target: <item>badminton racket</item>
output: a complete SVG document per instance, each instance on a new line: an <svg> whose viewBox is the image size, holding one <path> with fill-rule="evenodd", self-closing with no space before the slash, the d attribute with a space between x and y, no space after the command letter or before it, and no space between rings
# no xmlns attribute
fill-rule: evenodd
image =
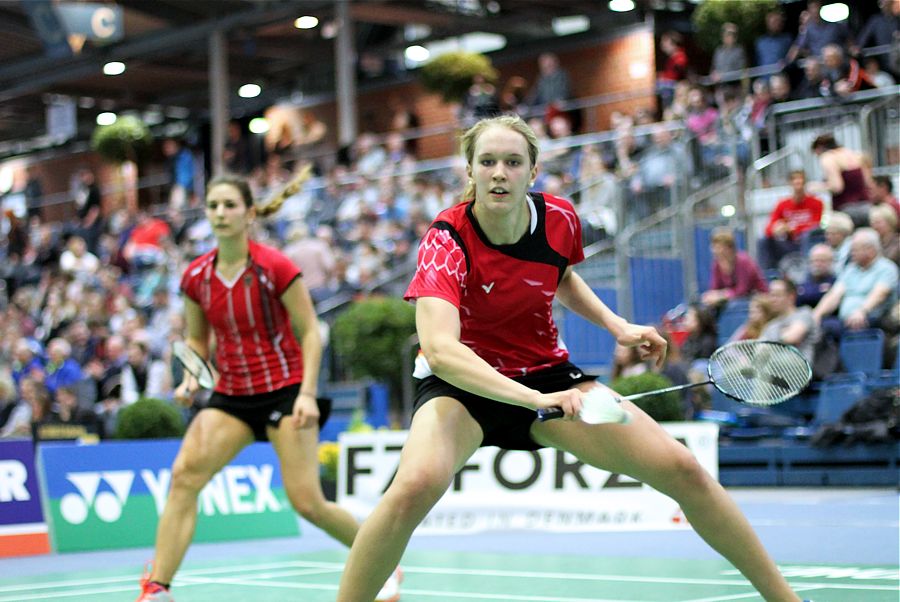
<svg viewBox="0 0 900 602"><path fill-rule="evenodd" d="M199 386L204 389L211 389L214 385L214 379L212 371L206 361L194 350L182 341L174 341L172 347L173 354L187 372L197 379Z"/></svg>
<svg viewBox="0 0 900 602"><path fill-rule="evenodd" d="M582 397L583 407L580 416L583 421L594 424L627 422L626 411L620 407L620 400L625 399L630 400L712 384L723 394L741 403L758 406L768 406L783 402L795 396L807 387L812 377L812 370L808 361L795 347L778 342L753 340L729 343L717 349L709 359L707 370L708 380L702 382L679 385L622 397L618 397L599 387L589 391ZM548 408L537 410L539 422L564 417L564 412L559 408Z"/></svg>

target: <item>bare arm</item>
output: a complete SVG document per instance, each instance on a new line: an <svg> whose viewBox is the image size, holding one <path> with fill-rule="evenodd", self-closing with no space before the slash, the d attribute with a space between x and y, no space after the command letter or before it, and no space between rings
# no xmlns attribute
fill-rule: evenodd
<svg viewBox="0 0 900 602"><path fill-rule="evenodd" d="M833 194L840 194L844 188L844 182L841 173L840 167L836 159L830 154L821 157L821 164L826 185L829 191Z"/></svg>
<svg viewBox="0 0 900 602"><path fill-rule="evenodd" d="M837 309L844 294L845 288L843 284L835 283L825 295L821 299L814 309L813 314L817 322L820 322L823 317L831 314Z"/></svg>
<svg viewBox="0 0 900 602"><path fill-rule="evenodd" d="M569 266L559 285L556 296L565 306L594 323L608 330L616 339L619 344L629 347L638 347L641 359L653 358L657 366L661 367L665 358L667 343L653 327L631 324L608 308L579 276Z"/></svg>
<svg viewBox="0 0 900 602"><path fill-rule="evenodd" d="M781 342L792 345L798 345L804 340L807 335L809 328L807 324L799 320L795 320L782 331L779 338Z"/></svg>
<svg viewBox="0 0 900 602"><path fill-rule="evenodd" d="M301 347L303 360L303 378L301 389L293 406L292 421L294 428L306 428L317 424L319 412L316 400L318 380L322 353L322 343L316 315L308 290L302 280L298 276L282 294L280 299L288 312L293 332Z"/></svg>

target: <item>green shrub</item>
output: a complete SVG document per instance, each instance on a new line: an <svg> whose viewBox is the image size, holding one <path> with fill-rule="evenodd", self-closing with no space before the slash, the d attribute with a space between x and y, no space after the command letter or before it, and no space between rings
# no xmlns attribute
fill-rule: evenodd
<svg viewBox="0 0 900 602"><path fill-rule="evenodd" d="M778 8L778 0L706 0L697 7L692 16L695 32L695 38L701 47L711 52L721 43L721 28L724 23L730 22L738 25L738 43L746 49L752 49L755 39L766 32L765 25L765 14Z"/></svg>
<svg viewBox="0 0 900 602"><path fill-rule="evenodd" d="M487 56L477 53L462 51L457 51L444 54L425 64L420 71L420 79L424 87L429 91L440 94L446 102L459 102L465 97L476 75L482 75L487 82L497 81L498 73Z"/></svg>
<svg viewBox="0 0 900 602"><path fill-rule="evenodd" d="M650 396L634 400L633 403L658 422L683 420L684 416L681 400L683 394L679 391L668 392L668 393ZM652 372L647 372L639 375L619 378L612 382L611 388L623 396L666 388L672 386L671 380L660 374Z"/></svg>
<svg viewBox="0 0 900 602"><path fill-rule="evenodd" d="M151 398L141 398L136 402L121 409L118 414L115 437L119 439L144 439L181 437L184 432L184 425L181 413L171 404L163 400Z"/></svg>
<svg viewBox="0 0 900 602"><path fill-rule="evenodd" d="M102 156L105 160L118 164L128 161L139 162L147 156L152 145L153 137L148 127L139 119L133 116L124 116L118 118L115 123L98 127L94 130L91 143L92 149Z"/></svg>

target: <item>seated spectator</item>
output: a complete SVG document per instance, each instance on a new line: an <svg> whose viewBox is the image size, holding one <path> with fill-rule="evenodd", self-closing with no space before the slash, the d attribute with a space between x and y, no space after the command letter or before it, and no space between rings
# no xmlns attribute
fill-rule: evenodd
<svg viewBox="0 0 900 602"><path fill-rule="evenodd" d="M826 242L832 249L834 253L834 270L835 274L839 273L848 263L850 256L850 237L854 230L854 225L852 219L846 214L842 212L836 211L827 215L824 220L826 223L825 232Z"/></svg>
<svg viewBox="0 0 900 602"><path fill-rule="evenodd" d="M13 359L11 367L11 376L17 390L19 390L21 383L24 378L32 376L36 374L41 381L43 381L45 374L44 362L41 356L42 352L40 344L33 340L22 336L15 344L13 348Z"/></svg>
<svg viewBox="0 0 900 602"><path fill-rule="evenodd" d="M766 14L766 33L758 37L755 42L756 66L763 66L776 65L780 67L784 67L784 60L791 46L792 40L790 34L784 32L784 14L776 10Z"/></svg>
<svg viewBox="0 0 900 602"><path fill-rule="evenodd" d="M716 318L715 314L708 308L698 304L691 304L685 314L682 326L687 335L680 349L682 358L691 365L698 360L707 360L716 349L718 345L717 340L718 336Z"/></svg>
<svg viewBox="0 0 900 602"><path fill-rule="evenodd" d="M799 57L806 56L819 56L824 48L831 43L843 48L852 38L845 22L829 22L822 19L821 14L822 0L808 0L807 9L801 16L800 25L798 35L788 53L786 62L791 63Z"/></svg>
<svg viewBox="0 0 900 602"><path fill-rule="evenodd" d="M164 363L151 357L147 343L140 340L132 340L127 346L127 361L121 368L119 375L119 382L121 386L120 396L123 404L129 405L141 398L147 398L166 399L172 387L168 373L168 369Z"/></svg>
<svg viewBox="0 0 900 602"><path fill-rule="evenodd" d="M462 103L461 110L461 122L465 125L470 125L483 118L497 115L500 111L496 88L493 84L485 79L483 75L476 74Z"/></svg>
<svg viewBox="0 0 900 602"><path fill-rule="evenodd" d="M890 176L882 175L877 175L872 178L872 187L869 192L869 196L874 207L875 206L884 205L892 208L900 220L900 203L896 197L892 195L893 189L893 183Z"/></svg>
<svg viewBox="0 0 900 602"><path fill-rule="evenodd" d="M89 279L97 273L100 267L100 262L98 258L87 250L87 246L85 241L82 237L75 235L71 235L66 244L66 249L60 256L59 265L61 272L71 274L80 279Z"/></svg>
<svg viewBox="0 0 900 602"><path fill-rule="evenodd" d="M863 62L865 74L869 81L876 87L880 88L892 86L896 84L894 77L889 73L882 70L879 62L878 57L868 57Z"/></svg>
<svg viewBox="0 0 900 602"><path fill-rule="evenodd" d="M93 411L79 407L76 389L70 386L64 386L56 390L56 403L52 412L36 424L34 430L34 437L39 440L62 440L79 439L91 436L100 436L100 424L97 416Z"/></svg>
<svg viewBox="0 0 900 602"><path fill-rule="evenodd" d="M773 74L769 79L769 82L772 104L787 102L794 100L793 92L789 78L784 74Z"/></svg>
<svg viewBox="0 0 900 602"><path fill-rule="evenodd" d="M716 228L711 235L711 247L713 262L709 289L702 294L701 299L704 304L712 306L721 305L734 298L751 296L754 292L767 292L767 285L761 270L754 260L745 252L737 250L733 232L730 228Z"/></svg>
<svg viewBox="0 0 900 602"><path fill-rule="evenodd" d="M792 193L791 197L779 200L772 212L765 228L765 236L758 242L758 254L761 267L767 269L777 268L782 256L801 250L801 237L809 231L818 227L821 220L824 206L821 200L806 193L806 178L804 170L793 170L789 176Z"/></svg>
<svg viewBox="0 0 900 602"><path fill-rule="evenodd" d="M647 372L651 370L651 363L641 360L637 347L626 347L616 343L613 356L613 363L610 376L611 381L621 378L636 376Z"/></svg>
<svg viewBox="0 0 900 602"><path fill-rule="evenodd" d="M715 107L710 106L705 91L699 87L693 87L689 93L688 100L688 108L685 120L686 127L695 138L700 150L700 165L709 166L714 163L716 151L715 146L717 139L716 127L718 120L718 112Z"/></svg>
<svg viewBox="0 0 900 602"><path fill-rule="evenodd" d="M825 75L825 88L828 94L832 96L844 97L855 92L876 87L869 77L868 73L862 69L856 59L846 56L842 47L835 44L829 44L822 51L822 59Z"/></svg>
<svg viewBox="0 0 900 602"><path fill-rule="evenodd" d="M896 264L900 264L900 236L898 236L898 220L896 214L891 207L884 205L878 205L871 208L869 212L869 221L871 228L875 230L879 235L883 256L892 261Z"/></svg>
<svg viewBox="0 0 900 602"><path fill-rule="evenodd" d="M820 243L811 247L808 256L808 265L805 279L797 288L797 305L814 307L830 289L836 278L834 268L834 252L828 244Z"/></svg>
<svg viewBox="0 0 900 602"><path fill-rule="evenodd" d="M808 57L803 64L803 78L798 85L794 93L794 99L798 99L818 98L822 97L823 84L825 77L821 61L816 57Z"/></svg>
<svg viewBox="0 0 900 602"><path fill-rule="evenodd" d="M898 282L898 266L882 256L878 233L870 228L859 228L853 235L851 245L851 262L839 274L835 283L816 306L813 313L825 333L837 340L845 329L856 330L872 327L877 324L896 297ZM837 316L831 317L836 310Z"/></svg>
<svg viewBox="0 0 900 602"><path fill-rule="evenodd" d="M164 244L172 235L169 225L164 221L151 215L145 210L140 210L137 216L137 222L127 239L123 248L123 256L131 266L139 269L155 266L165 262L166 256L164 249Z"/></svg>
<svg viewBox="0 0 900 602"><path fill-rule="evenodd" d="M59 387L73 385L82 379L83 375L79 364L71 358L71 344L65 338L53 338L47 346L48 361L46 365L46 372L45 385L50 393L54 394Z"/></svg>
<svg viewBox="0 0 900 602"><path fill-rule="evenodd" d="M46 405L49 410L50 396L45 386L35 378L29 377L23 379L20 385L19 397L6 423L0 431L0 438L27 438L32 436L32 421L35 415L35 408L39 408L38 413Z"/></svg>
<svg viewBox="0 0 900 602"><path fill-rule="evenodd" d="M868 210L871 204L869 200L869 191L872 187L871 171L865 158L862 153L839 145L831 132L818 136L813 142L811 148L818 158L825 182L824 186L832 195L832 210L846 212L852 219L855 226L867 225Z"/></svg>
<svg viewBox="0 0 900 602"><path fill-rule="evenodd" d="M747 319L732 334L727 341L731 342L745 340L754 340L759 338L765 325L775 317L775 312L767 294L757 293L751 299L748 308Z"/></svg>
<svg viewBox="0 0 900 602"><path fill-rule="evenodd" d="M329 288L333 278L336 260L334 251L328 240L331 234L331 229L326 226L320 226L321 235L310 236L309 230L305 224L299 222L291 230L288 245L284 247L284 253L289 258L301 269L303 281L308 289L313 300L318 303L332 294Z"/></svg>
<svg viewBox="0 0 900 602"><path fill-rule="evenodd" d="M796 347L812 365L814 348L819 335L817 325L810 307L797 307L797 289L791 281L786 279L775 279L769 282L768 302L773 314L772 318L765 324L758 338L762 340L782 342Z"/></svg>

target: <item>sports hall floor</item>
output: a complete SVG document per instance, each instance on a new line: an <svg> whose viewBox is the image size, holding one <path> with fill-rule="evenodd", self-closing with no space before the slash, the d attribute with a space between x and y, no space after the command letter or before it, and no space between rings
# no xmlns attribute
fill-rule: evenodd
<svg viewBox="0 0 900 602"><path fill-rule="evenodd" d="M405 573L402 601L602 602L606 601L705 602L761 600L738 573L706 547L692 531L561 534L525 532L493 532L464 536L415 536L402 563ZM900 598L900 495L893 489L734 489L730 490L797 591L816 602L897 602ZM177 602L280 601L333 602L346 551L315 528L304 523L302 537L192 546L174 585ZM150 548L0 560L0 602L50 600L133 601L137 594L137 581L143 562L152 556Z"/></svg>

